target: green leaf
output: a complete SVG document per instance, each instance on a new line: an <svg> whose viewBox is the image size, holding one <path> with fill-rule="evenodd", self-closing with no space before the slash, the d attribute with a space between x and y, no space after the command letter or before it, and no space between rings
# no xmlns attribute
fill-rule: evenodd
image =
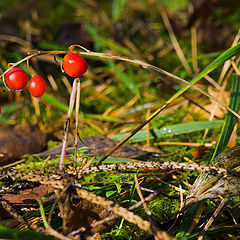
<svg viewBox="0 0 240 240"><path fill-rule="evenodd" d="M118 182L114 182L115 185L117 189L118 194L122 193L121 192L121 184Z"/></svg>
<svg viewBox="0 0 240 240"><path fill-rule="evenodd" d="M211 128L216 127L222 125L224 121L222 120L217 120L213 121L202 121L185 123L168 126L165 126L159 129L154 129L150 131L150 140L156 139L157 138L168 137L173 135L177 135L186 133L190 133L196 131L203 130L207 128ZM146 141L147 137L147 135L146 130L141 130L135 134L129 141L136 142ZM120 141L126 137L129 133L123 133L125 134L120 134L114 137L115 140Z"/></svg>
<svg viewBox="0 0 240 240"><path fill-rule="evenodd" d="M108 191L106 192L106 196L107 198L111 196L116 193L116 190L112 191Z"/></svg>

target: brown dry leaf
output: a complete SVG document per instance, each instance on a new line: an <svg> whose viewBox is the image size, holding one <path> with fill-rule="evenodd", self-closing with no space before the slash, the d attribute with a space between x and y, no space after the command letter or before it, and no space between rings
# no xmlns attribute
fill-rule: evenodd
<svg viewBox="0 0 240 240"><path fill-rule="evenodd" d="M100 205L95 204L90 202L86 200L84 200L79 203L71 206L71 209L69 217L69 228L70 232L71 232L78 229L82 227L89 227L89 225L105 218L111 215L112 215L112 213ZM111 229L112 227L118 219L119 218L114 218L114 219L104 224L100 224L97 226L93 228L87 228L87 229L86 233L90 234L97 233L102 233Z"/></svg>
<svg viewBox="0 0 240 240"><path fill-rule="evenodd" d="M32 154L40 152L46 145L46 134L42 133L37 126L30 126L28 122L24 122L16 126L2 125L0 127L0 166L5 165L14 161L20 158L25 154Z"/></svg>
<svg viewBox="0 0 240 240"><path fill-rule="evenodd" d="M81 140L83 141L78 143L77 148L85 147L89 147L91 149L88 151L86 151L86 153L90 153L94 155L95 156L103 156L113 148L118 142L104 136L91 136L93 137L88 137ZM145 155L149 153L147 152L139 149L135 147L129 145L125 145L125 146L119 149L111 155L115 157L132 158L137 158ZM49 156L54 157L60 154L61 153L62 145L57 147L56 147L47 151L40 153L39 156L44 158ZM74 142L70 142L69 144L68 142L67 148L71 148L74 146ZM75 152L71 150L67 150L66 153L67 155L72 154Z"/></svg>
<svg viewBox="0 0 240 240"><path fill-rule="evenodd" d="M54 191L54 188L50 186L45 185L41 185L39 186L34 188L22 190L17 194L8 194L8 193L3 195L2 198L12 204L38 204L38 200L45 195ZM47 200L47 198L44 199Z"/></svg>
<svg viewBox="0 0 240 240"><path fill-rule="evenodd" d="M204 146L200 146L193 149L195 150L192 151L192 155L193 155L195 159L201 159L205 153L205 152L208 148Z"/></svg>
<svg viewBox="0 0 240 240"><path fill-rule="evenodd" d="M209 86L208 89L208 93L217 98L225 104L228 105L228 101L230 98L230 91L223 91L223 92L219 97L219 90L215 90L212 86ZM225 112L226 110L211 100L211 103L204 106L204 108L210 112L215 111L215 116L219 117L217 118L222 118L225 116ZM209 114L202 110L203 109L197 108L196 107L196 112L198 112L201 116L201 117L205 118L209 118ZM215 110L216 107L216 112Z"/></svg>

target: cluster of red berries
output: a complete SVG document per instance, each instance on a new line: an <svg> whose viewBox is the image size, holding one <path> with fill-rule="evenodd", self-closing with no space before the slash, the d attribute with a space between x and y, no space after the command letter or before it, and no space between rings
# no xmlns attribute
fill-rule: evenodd
<svg viewBox="0 0 240 240"><path fill-rule="evenodd" d="M8 86L13 89L17 91L19 91L23 90L26 86L28 82L28 76L26 72L20 68L14 67L7 72L5 76L5 80ZM28 89L32 96L37 97L41 97L44 93L46 89L46 84L44 80L44 79L37 75L30 79L28 86Z"/></svg>
<svg viewBox="0 0 240 240"><path fill-rule="evenodd" d="M72 52L73 48L71 46L70 49L70 53L66 54L63 60L62 65L66 74L67 74L72 77L79 77L84 74L87 70L88 69L88 65L84 58L78 54ZM5 78L7 85L11 88L17 91L21 91L22 90L27 86L28 80L28 76L26 72L20 68L14 67L6 73ZM46 84L43 78L37 75L30 79L28 86L28 89L31 95L38 98L42 96L46 90ZM1 113L1 108L0 110L0 115Z"/></svg>

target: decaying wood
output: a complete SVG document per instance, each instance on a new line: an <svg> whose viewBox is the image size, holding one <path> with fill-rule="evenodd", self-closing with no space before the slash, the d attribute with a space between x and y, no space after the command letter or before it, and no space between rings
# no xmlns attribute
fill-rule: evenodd
<svg viewBox="0 0 240 240"><path fill-rule="evenodd" d="M188 206L203 199L216 197L218 195L240 195L240 177L218 175L214 175L202 172L195 181L191 189L186 198L185 206ZM221 153L214 159L209 167L214 167L227 169L225 170L229 172L232 169L240 165L240 145L231 148Z"/></svg>

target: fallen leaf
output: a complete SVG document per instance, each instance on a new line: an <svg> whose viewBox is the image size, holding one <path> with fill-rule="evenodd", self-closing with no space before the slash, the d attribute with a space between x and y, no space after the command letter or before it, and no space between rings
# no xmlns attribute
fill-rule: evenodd
<svg viewBox="0 0 240 240"><path fill-rule="evenodd" d="M92 137L88 137L81 140L83 141L78 143L77 148L85 147L89 147L89 150L84 153L90 153L95 156L103 156L113 148L118 142L104 136L94 136ZM148 154L148 152L139 149L135 147L129 145L125 145L112 154L112 156L116 157L131 158L137 158ZM39 156L44 158L49 156L52 158L56 157L56 155L60 155L61 153L62 145L57 147L56 147L47 151L38 154ZM67 148L71 148L74 146L74 142L70 142L69 144L68 142ZM70 150L66 150L66 154L74 154L74 151Z"/></svg>
<svg viewBox="0 0 240 240"><path fill-rule="evenodd" d="M4 125L0 125L0 166L6 165L19 159L25 154L32 154L40 152L46 145L46 134L42 133L37 126L31 126L26 122L22 122L24 123L18 125L12 126Z"/></svg>

